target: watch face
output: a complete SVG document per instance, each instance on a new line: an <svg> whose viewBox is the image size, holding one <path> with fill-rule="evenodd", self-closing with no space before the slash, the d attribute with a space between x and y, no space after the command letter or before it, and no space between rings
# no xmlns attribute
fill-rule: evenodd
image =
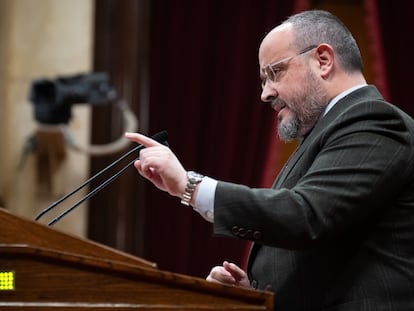
<svg viewBox="0 0 414 311"><path fill-rule="evenodd" d="M188 178L191 183L197 183L201 182L201 181L204 176L198 173L191 171L190 170L187 174Z"/></svg>

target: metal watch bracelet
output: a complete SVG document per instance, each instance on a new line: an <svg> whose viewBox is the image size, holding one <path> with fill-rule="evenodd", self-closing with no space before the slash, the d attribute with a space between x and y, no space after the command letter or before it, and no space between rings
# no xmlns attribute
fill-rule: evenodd
<svg viewBox="0 0 414 311"><path fill-rule="evenodd" d="M190 206L190 203L196 187L202 180L204 176L196 172L192 171L188 171L187 174L187 184L181 200L181 204L188 206Z"/></svg>

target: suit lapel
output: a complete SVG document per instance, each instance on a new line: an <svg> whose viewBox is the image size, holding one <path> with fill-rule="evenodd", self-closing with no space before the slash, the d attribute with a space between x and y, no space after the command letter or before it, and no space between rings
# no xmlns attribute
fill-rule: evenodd
<svg viewBox="0 0 414 311"><path fill-rule="evenodd" d="M277 177L272 187L274 189L279 189L280 187L283 183L297 162L302 156L303 155L305 150L306 150L306 146L309 140L303 139L298 146L289 158L284 166L282 170Z"/></svg>

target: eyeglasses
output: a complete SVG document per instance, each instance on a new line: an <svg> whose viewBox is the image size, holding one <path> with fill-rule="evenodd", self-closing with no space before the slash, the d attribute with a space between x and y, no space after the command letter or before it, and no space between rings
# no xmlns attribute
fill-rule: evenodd
<svg viewBox="0 0 414 311"><path fill-rule="evenodd" d="M262 75L262 88L264 88L268 80L274 82L278 80L278 76L279 76L282 70L280 67L281 63L289 61L294 58L310 51L316 48L318 46L316 45L312 45L300 51L298 54L284 58L280 60L267 65L261 69Z"/></svg>

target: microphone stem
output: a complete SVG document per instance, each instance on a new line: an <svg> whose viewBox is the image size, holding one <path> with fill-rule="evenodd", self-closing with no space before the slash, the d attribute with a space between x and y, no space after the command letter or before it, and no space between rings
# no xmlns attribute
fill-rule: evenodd
<svg viewBox="0 0 414 311"><path fill-rule="evenodd" d="M129 151L106 167L91 177L75 189L58 200L39 213L35 218L36 221L40 219L44 215L60 204L74 194L83 188L98 177L116 165L127 157L145 147L144 145L139 145ZM94 195L113 181L138 159L138 157L125 166L118 172L105 181L103 183L81 199L74 205L68 209L58 216L48 224L49 226L55 223L82 203ZM168 132L164 130L151 137L155 140L167 146L168 146L167 140L168 136Z"/></svg>
<svg viewBox="0 0 414 311"><path fill-rule="evenodd" d="M91 177L75 189L58 200L49 206L36 216L35 220L37 221L38 220L45 214L65 200L83 188L91 182L120 162L134 152L135 152L145 147L143 145L139 145L134 148L115 161Z"/></svg>
<svg viewBox="0 0 414 311"><path fill-rule="evenodd" d="M130 166L137 160L135 159L132 161L115 174L106 180L100 185L93 190L81 199L68 209L66 210L51 221L48 223L48 227L54 224L81 204L93 196L108 185L114 180L118 177Z"/></svg>

